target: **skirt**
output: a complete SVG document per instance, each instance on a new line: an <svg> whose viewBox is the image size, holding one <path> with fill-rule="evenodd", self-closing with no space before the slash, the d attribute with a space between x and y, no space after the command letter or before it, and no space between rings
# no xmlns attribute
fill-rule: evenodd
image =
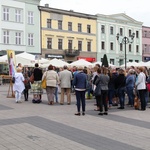
<svg viewBox="0 0 150 150"><path fill-rule="evenodd" d="M30 93L34 94L38 94L39 95L43 94L43 90L41 85L41 81L35 81L33 82L35 83L31 84L31 88Z"/></svg>

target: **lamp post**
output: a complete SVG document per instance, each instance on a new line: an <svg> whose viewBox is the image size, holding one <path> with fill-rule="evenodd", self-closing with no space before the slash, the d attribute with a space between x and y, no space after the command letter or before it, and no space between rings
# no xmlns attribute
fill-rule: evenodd
<svg viewBox="0 0 150 150"><path fill-rule="evenodd" d="M131 37L126 37L126 36L122 38L120 38L119 32L116 37L119 44L125 44L125 70L126 68L126 45L130 43L133 43L133 40L135 36L135 33L132 34Z"/></svg>

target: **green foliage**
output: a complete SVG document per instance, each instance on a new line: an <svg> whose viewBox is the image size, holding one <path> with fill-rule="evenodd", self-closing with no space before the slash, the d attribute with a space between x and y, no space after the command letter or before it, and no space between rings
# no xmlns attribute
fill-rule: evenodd
<svg viewBox="0 0 150 150"><path fill-rule="evenodd" d="M103 67L109 67L108 60L107 61L107 56L108 55L104 54L102 64Z"/></svg>

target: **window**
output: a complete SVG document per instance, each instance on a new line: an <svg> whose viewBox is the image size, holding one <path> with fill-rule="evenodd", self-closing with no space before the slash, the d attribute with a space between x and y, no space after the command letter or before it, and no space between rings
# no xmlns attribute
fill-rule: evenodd
<svg viewBox="0 0 150 150"><path fill-rule="evenodd" d="M129 52L131 52L132 48L131 44L129 44Z"/></svg>
<svg viewBox="0 0 150 150"><path fill-rule="evenodd" d="M16 32L15 39L15 41L16 45L21 45L21 33L20 32Z"/></svg>
<svg viewBox="0 0 150 150"><path fill-rule="evenodd" d="M68 22L68 30L71 31L72 31L72 22Z"/></svg>
<svg viewBox="0 0 150 150"><path fill-rule="evenodd" d="M47 49L52 49L52 38L47 38Z"/></svg>
<svg viewBox="0 0 150 150"><path fill-rule="evenodd" d="M91 41L87 42L87 51L91 51L91 42L89 42Z"/></svg>
<svg viewBox="0 0 150 150"><path fill-rule="evenodd" d="M113 42L111 42L110 45L110 50L113 50Z"/></svg>
<svg viewBox="0 0 150 150"><path fill-rule="evenodd" d="M101 33L105 33L105 26L103 25L101 25Z"/></svg>
<svg viewBox="0 0 150 150"><path fill-rule="evenodd" d="M60 20L58 20L58 29L62 30L62 21Z"/></svg>
<svg viewBox="0 0 150 150"><path fill-rule="evenodd" d="M120 36L123 36L123 28L120 28Z"/></svg>
<svg viewBox="0 0 150 150"><path fill-rule="evenodd" d="M29 46L33 46L33 35L34 34L30 33L28 35L28 44Z"/></svg>
<svg viewBox="0 0 150 150"><path fill-rule="evenodd" d="M129 62L133 62L133 60L129 59Z"/></svg>
<svg viewBox="0 0 150 150"><path fill-rule="evenodd" d="M113 35L113 27L110 27L110 34Z"/></svg>
<svg viewBox="0 0 150 150"><path fill-rule="evenodd" d="M15 16L16 22L21 22L21 10L17 9L15 11Z"/></svg>
<svg viewBox="0 0 150 150"><path fill-rule="evenodd" d="M61 50L62 50L62 42L63 40L62 39L58 39L58 49Z"/></svg>
<svg viewBox="0 0 150 150"><path fill-rule="evenodd" d="M144 44L144 52L147 52L147 44Z"/></svg>
<svg viewBox="0 0 150 150"><path fill-rule="evenodd" d="M82 24L78 23L78 32L82 32Z"/></svg>
<svg viewBox="0 0 150 150"><path fill-rule="evenodd" d="M140 52L139 51L139 45L136 45L136 53Z"/></svg>
<svg viewBox="0 0 150 150"><path fill-rule="evenodd" d="M91 33L91 26L89 25L87 25L87 33Z"/></svg>
<svg viewBox="0 0 150 150"><path fill-rule="evenodd" d="M33 20L34 18L33 13L34 12L30 11L28 13L28 24L33 24L34 23Z"/></svg>
<svg viewBox="0 0 150 150"><path fill-rule="evenodd" d="M123 51L123 45L124 44L120 43L120 51Z"/></svg>
<svg viewBox="0 0 150 150"><path fill-rule="evenodd" d="M147 31L144 31L144 37L147 37Z"/></svg>
<svg viewBox="0 0 150 150"><path fill-rule="evenodd" d="M47 28L51 28L51 19L47 19Z"/></svg>
<svg viewBox="0 0 150 150"><path fill-rule="evenodd" d="M136 38L139 38L139 31L136 31Z"/></svg>
<svg viewBox="0 0 150 150"><path fill-rule="evenodd" d="M129 37L133 36L131 34L131 30L129 30Z"/></svg>
<svg viewBox="0 0 150 150"><path fill-rule="evenodd" d="M3 43L5 44L9 44L9 31L3 31Z"/></svg>
<svg viewBox="0 0 150 150"><path fill-rule="evenodd" d="M110 64L113 64L114 66L114 59L110 59Z"/></svg>
<svg viewBox="0 0 150 150"><path fill-rule="evenodd" d="M5 21L9 21L9 8L3 8L3 20Z"/></svg>
<svg viewBox="0 0 150 150"><path fill-rule="evenodd" d="M68 40L68 49L71 50L72 50L72 40Z"/></svg>
<svg viewBox="0 0 150 150"><path fill-rule="evenodd" d="M82 51L82 41L78 41L78 50L81 51Z"/></svg>
<svg viewBox="0 0 150 150"><path fill-rule="evenodd" d="M105 50L105 42L101 42L101 46L102 50Z"/></svg>
<svg viewBox="0 0 150 150"><path fill-rule="evenodd" d="M135 62L139 63L139 60L135 60Z"/></svg>

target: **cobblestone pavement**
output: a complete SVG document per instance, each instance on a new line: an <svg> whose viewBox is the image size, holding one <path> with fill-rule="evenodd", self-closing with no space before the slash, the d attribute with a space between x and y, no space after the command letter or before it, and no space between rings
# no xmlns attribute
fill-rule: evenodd
<svg viewBox="0 0 150 150"><path fill-rule="evenodd" d="M128 106L123 110L118 110L117 107L110 108L107 116L99 116L98 112L94 111L95 105L94 107L95 100L93 99L86 101L86 116L75 116L74 114L76 111L76 105L75 96L76 95L72 94L72 101L71 105L67 105L67 101L64 105L55 104L52 106L47 104L47 98L45 92L42 97L43 101L41 104L32 104L32 94L29 98L29 101L20 103L15 103L15 98L7 98L8 85L1 85L0 88L0 150L95 150L93 149L100 150L150 150L150 110L149 105L146 111L141 111L135 110Z"/></svg>

